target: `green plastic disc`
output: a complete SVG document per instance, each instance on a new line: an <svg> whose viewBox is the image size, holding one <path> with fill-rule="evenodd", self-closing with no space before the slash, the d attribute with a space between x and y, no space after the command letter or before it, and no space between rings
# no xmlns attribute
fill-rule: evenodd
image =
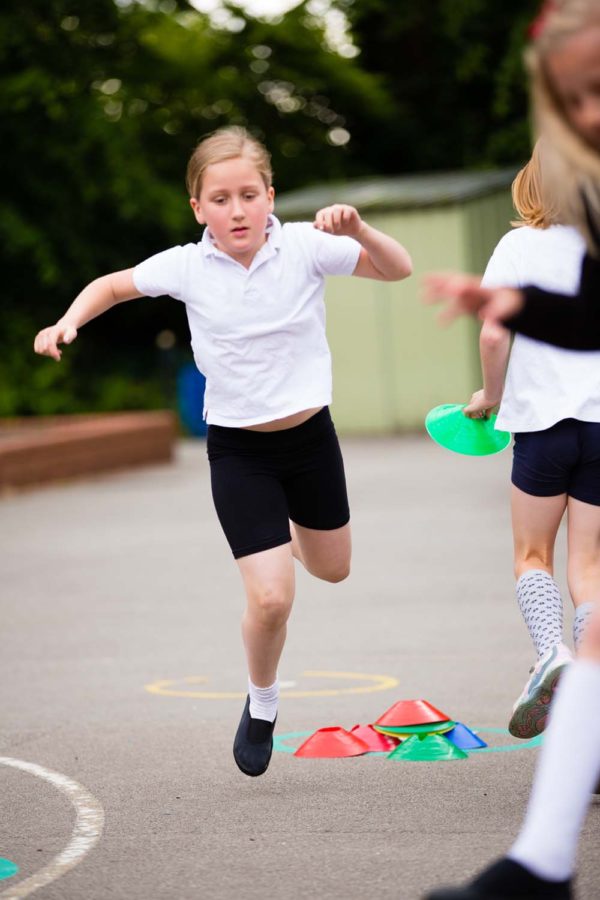
<svg viewBox="0 0 600 900"><path fill-rule="evenodd" d="M426 736L413 735L392 751L387 757L389 759L411 761L440 761L467 758L468 754L454 745L441 734L431 734Z"/></svg>
<svg viewBox="0 0 600 900"><path fill-rule="evenodd" d="M414 734L421 735L425 735L435 733L443 733L454 728L456 723L452 721L443 721L445 722L421 724L406 726L374 726L377 731L395 736L410 735Z"/></svg>
<svg viewBox="0 0 600 900"><path fill-rule="evenodd" d="M464 404L443 404L432 409L426 416L425 425L427 432L434 441L443 447L457 453L475 456L482 456L497 453L503 450L510 444L511 436L509 432L495 430L496 415L491 415L487 418L472 419L463 414Z"/></svg>

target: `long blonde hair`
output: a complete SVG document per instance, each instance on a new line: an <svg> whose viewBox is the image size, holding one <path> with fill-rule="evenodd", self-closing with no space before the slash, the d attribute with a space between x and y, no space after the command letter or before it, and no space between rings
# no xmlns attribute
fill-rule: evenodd
<svg viewBox="0 0 600 900"><path fill-rule="evenodd" d="M565 41L590 26L600 25L600 3L596 0L555 0L540 27L539 34L526 53L526 61L531 77L534 123L537 133L543 136L552 151L544 167L566 221L576 225L585 237L590 251L598 255L600 250L590 230L588 214L600 225L600 154L577 133L567 119L548 73L547 57Z"/></svg>
<svg viewBox="0 0 600 900"><path fill-rule="evenodd" d="M514 227L527 226L544 229L561 221L558 204L553 192L549 188L545 174L547 150L542 139L539 139L534 146L530 160L518 173L513 181L511 190L513 203L519 218L511 222Z"/></svg>
<svg viewBox="0 0 600 900"><path fill-rule="evenodd" d="M203 175L207 167L212 164L234 158L243 157L250 159L256 167L267 189L272 185L272 171L269 153L262 143L252 136L245 128L238 126L227 126L219 129L202 139L193 152L188 163L186 177L186 184L189 196L197 199L201 191Z"/></svg>

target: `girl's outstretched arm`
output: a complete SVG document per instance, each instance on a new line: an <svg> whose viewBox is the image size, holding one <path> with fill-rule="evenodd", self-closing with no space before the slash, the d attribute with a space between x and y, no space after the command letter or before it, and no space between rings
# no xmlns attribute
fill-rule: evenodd
<svg viewBox="0 0 600 900"><path fill-rule="evenodd" d="M62 352L58 347L58 343L70 344L77 336L77 329L117 304L125 301L143 296L135 287L132 275L134 269L128 269L102 276L86 286L75 299L64 315L55 325L45 328L37 334L34 343L34 351L39 354L49 356L57 361L61 359Z"/></svg>
<svg viewBox="0 0 600 900"><path fill-rule="evenodd" d="M600 262L587 254L584 260L579 294L575 296L554 293L532 286L518 290L510 288L483 288L477 276L450 273L428 275L425 280L424 303L443 303L439 318L440 322L447 323L464 314L478 314L481 319L492 322L529 337L568 349L589 350L600 350Z"/></svg>
<svg viewBox="0 0 600 900"><path fill-rule="evenodd" d="M314 226L321 231L336 235L347 235L358 241L362 247L353 275L368 278L387 281L401 280L412 274L412 262L409 254L399 242L364 222L355 208L344 204L336 204L317 211L315 217Z"/></svg>
<svg viewBox="0 0 600 900"><path fill-rule="evenodd" d="M491 288L481 287L481 276L456 273L437 273L426 276L424 283L424 303L429 304L443 303L443 307L439 315L440 324L447 324L463 314L478 314L480 318L500 325L504 325L504 320L521 311L524 301L522 291L511 288Z"/></svg>

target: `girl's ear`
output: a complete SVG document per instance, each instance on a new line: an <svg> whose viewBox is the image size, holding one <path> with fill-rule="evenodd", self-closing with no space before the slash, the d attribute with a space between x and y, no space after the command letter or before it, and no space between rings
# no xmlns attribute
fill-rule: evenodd
<svg viewBox="0 0 600 900"><path fill-rule="evenodd" d="M189 202L192 209L197 222L202 225L206 224L206 220L203 214L201 206L199 202L196 198L192 197Z"/></svg>
<svg viewBox="0 0 600 900"><path fill-rule="evenodd" d="M268 188L267 194L269 202L269 212L272 213L274 209L274 204L275 192L272 186Z"/></svg>

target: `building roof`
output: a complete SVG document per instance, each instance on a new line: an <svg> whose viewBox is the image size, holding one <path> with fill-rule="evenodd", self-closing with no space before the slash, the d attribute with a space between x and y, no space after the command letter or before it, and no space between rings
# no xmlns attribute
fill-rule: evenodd
<svg viewBox="0 0 600 900"><path fill-rule="evenodd" d="M316 210L334 203L347 203L363 211L395 210L460 203L508 188L516 174L516 168L478 171L468 170L422 174L380 177L376 176L316 185L278 195L276 199L276 214L282 218L291 219L313 215Z"/></svg>

